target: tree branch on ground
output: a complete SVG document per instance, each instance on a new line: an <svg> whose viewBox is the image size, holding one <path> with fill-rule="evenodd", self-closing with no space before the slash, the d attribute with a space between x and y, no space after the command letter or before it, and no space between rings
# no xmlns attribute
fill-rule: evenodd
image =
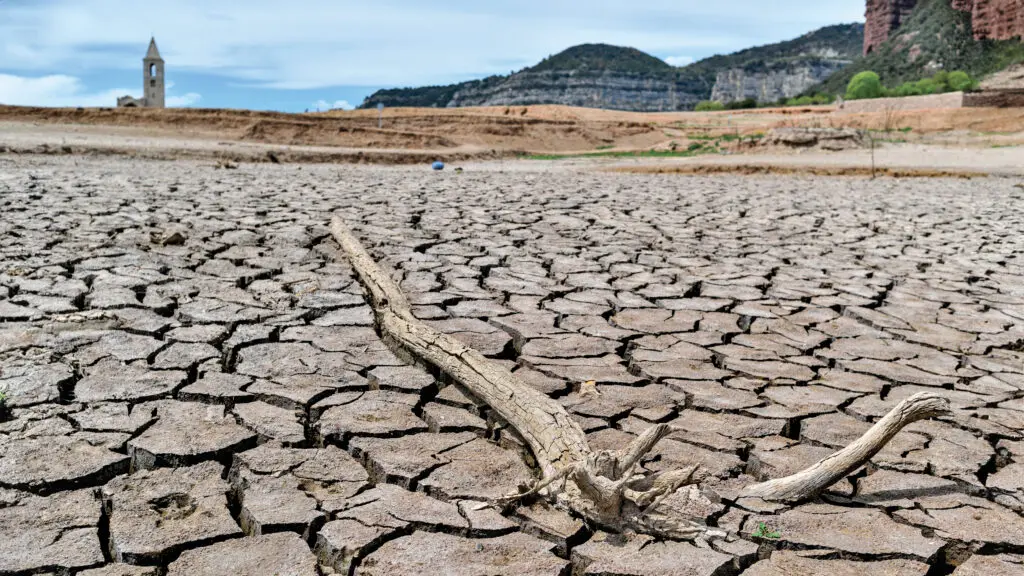
<svg viewBox="0 0 1024 576"><path fill-rule="evenodd" d="M592 450L581 427L574 421L562 405L519 380L512 372L451 336L437 331L415 318L408 301L393 278L383 271L339 217L334 217L330 230L368 293L378 329L385 342L419 361L433 366L491 408L523 438L539 466L543 477L532 490L601 528L618 532L638 532L669 539L705 539L726 534L685 515L669 497L685 486L694 482L696 466L655 473L637 472L638 464L662 439L681 429L657 423L619 450ZM948 400L936 394L920 393L906 399L850 446L791 476L748 486L740 495L776 501L794 502L811 499L866 462L908 423L948 412Z"/></svg>

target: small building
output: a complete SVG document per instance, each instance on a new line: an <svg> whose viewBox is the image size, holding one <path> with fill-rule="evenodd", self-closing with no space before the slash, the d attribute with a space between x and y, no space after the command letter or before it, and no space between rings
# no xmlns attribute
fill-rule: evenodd
<svg viewBox="0 0 1024 576"><path fill-rule="evenodd" d="M144 81L143 98L136 98L129 96L124 96L117 99L117 107L132 107L165 108L165 85L164 62L155 43L155 38L151 38L148 50L143 60L144 66L143 75Z"/></svg>

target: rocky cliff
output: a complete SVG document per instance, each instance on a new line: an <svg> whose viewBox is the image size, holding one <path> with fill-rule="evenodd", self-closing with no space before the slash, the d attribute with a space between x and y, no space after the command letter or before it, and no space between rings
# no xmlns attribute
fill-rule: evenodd
<svg viewBox="0 0 1024 576"><path fill-rule="evenodd" d="M903 22L910 14L917 4L917 0L868 0L866 8L863 54L868 55L879 45L886 41L894 30L898 29Z"/></svg>
<svg viewBox="0 0 1024 576"><path fill-rule="evenodd" d="M991 39L1002 40L1024 37L1024 0L953 0L954 7L971 13L973 30L975 39Z"/></svg>
<svg viewBox="0 0 1024 576"><path fill-rule="evenodd" d="M722 102L736 101L751 98L761 102L773 102L794 97L825 80L837 71L848 65L860 54L864 30L863 25L851 24L823 28L790 41L733 54L735 65L717 72L711 99Z"/></svg>
<svg viewBox="0 0 1024 576"><path fill-rule="evenodd" d="M635 49L601 44L586 44L573 47L545 59L536 65L506 76L495 76L448 86L383 90L376 92L365 100L362 107L375 106L378 101L388 106L456 107L555 104L648 112L691 109L699 100L708 98L714 83L714 74L703 68L675 68L661 60Z"/></svg>
<svg viewBox="0 0 1024 576"><path fill-rule="evenodd" d="M699 86L700 80L668 74L635 73L612 71L551 70L547 71L525 71L510 75L504 82L487 85L471 84L456 90L446 107L554 104L650 112L684 110L692 108L706 91L706 87Z"/></svg>
<svg viewBox="0 0 1024 576"><path fill-rule="evenodd" d="M382 103L386 106L450 107L555 104L649 112L656 111L690 110L699 101L713 98L724 102L754 98L763 102L791 97L816 84L859 54L863 39L863 27L860 23L827 27L790 41L752 48L728 55L714 56L684 67L673 67L661 60L635 49L598 44L576 46L546 59L536 65L506 76L497 76L446 86L381 90L368 97L361 106L367 108Z"/></svg>
<svg viewBox="0 0 1024 576"><path fill-rule="evenodd" d="M1005 40L1024 36L1024 0L948 0L954 9L970 13L973 32L975 40ZM866 9L866 26L864 38L864 54L868 54L889 38L904 22L919 2L919 0L867 0Z"/></svg>
<svg viewBox="0 0 1024 576"><path fill-rule="evenodd" d="M773 102L794 97L803 93L808 89L823 82L835 73L851 63L851 59L839 58L822 58L818 59L804 59L794 62L781 63L768 67L751 69L742 67L728 69L718 73L712 92L711 99L720 102L728 102L751 99L761 102Z"/></svg>

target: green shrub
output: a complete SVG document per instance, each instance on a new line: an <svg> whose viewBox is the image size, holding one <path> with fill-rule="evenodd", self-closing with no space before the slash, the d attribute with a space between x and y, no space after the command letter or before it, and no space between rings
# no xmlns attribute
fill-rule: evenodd
<svg viewBox="0 0 1024 576"><path fill-rule="evenodd" d="M846 99L849 100L873 98L877 98L882 96L884 92L879 76L875 73L871 71L865 71L857 74L852 78L848 85L846 93Z"/></svg>
<svg viewBox="0 0 1024 576"><path fill-rule="evenodd" d="M695 106L695 111L700 112L720 111L725 110L725 106L723 103L715 101L701 101Z"/></svg>
<svg viewBox="0 0 1024 576"><path fill-rule="evenodd" d="M948 74L948 86L953 91L966 91L975 89L978 83L965 72L961 71L954 71Z"/></svg>
<svg viewBox="0 0 1024 576"><path fill-rule="evenodd" d="M824 105L830 104L835 101L835 97L831 95L818 93L811 95L804 95L780 101L782 106L801 106Z"/></svg>
<svg viewBox="0 0 1024 576"><path fill-rule="evenodd" d="M948 72L940 71L930 78L926 78L913 82L906 82L890 90L882 89L885 94L898 97L913 96L935 94L957 91L971 90L977 87L977 82L966 73L961 71Z"/></svg>
<svg viewBox="0 0 1024 576"><path fill-rule="evenodd" d="M756 99L752 98L747 98L742 100L734 101L727 103L725 107L730 110L745 109L749 109L756 108L758 104Z"/></svg>
<svg viewBox="0 0 1024 576"><path fill-rule="evenodd" d="M917 81L915 84L921 94L926 95L944 92L944 85L939 83L932 79L927 78Z"/></svg>
<svg viewBox="0 0 1024 576"><path fill-rule="evenodd" d="M894 96L917 96L926 94L925 88L915 82L915 83L908 82L903 84L894 90Z"/></svg>

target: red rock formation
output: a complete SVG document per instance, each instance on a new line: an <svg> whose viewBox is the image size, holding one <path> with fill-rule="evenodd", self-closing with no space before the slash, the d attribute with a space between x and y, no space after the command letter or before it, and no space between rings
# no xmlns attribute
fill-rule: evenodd
<svg viewBox="0 0 1024 576"><path fill-rule="evenodd" d="M997 39L1001 40L1024 37L1024 0L952 0L955 9L971 12L973 33L976 39Z"/></svg>
<svg viewBox="0 0 1024 576"><path fill-rule="evenodd" d="M890 34L900 26L916 5L917 0L867 0L864 53L868 54L876 47L889 38Z"/></svg>
<svg viewBox="0 0 1024 576"><path fill-rule="evenodd" d="M952 8L971 13L973 33L976 39L994 39L1003 40L1015 38L1024 38L1024 0L950 0ZM917 0L867 0L864 53L867 54L884 41L898 28L917 4Z"/></svg>

